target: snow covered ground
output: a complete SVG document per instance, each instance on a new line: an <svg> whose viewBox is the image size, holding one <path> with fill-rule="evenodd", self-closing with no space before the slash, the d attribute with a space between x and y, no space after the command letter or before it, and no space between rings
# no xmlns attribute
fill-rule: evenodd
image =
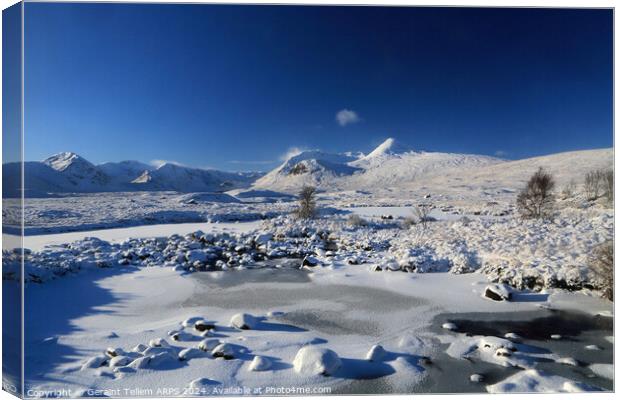
<svg viewBox="0 0 620 400"><path fill-rule="evenodd" d="M265 394L295 394L291 388L305 388L303 394L345 393L478 392L608 390L612 389L612 303L599 297L597 277L591 275L592 254L599 245L613 239L613 207L603 198L587 201L580 186L584 171L607 167L613 153L605 149L510 162L484 159L441 158L453 167L423 167L424 177L405 184L348 188L349 183L367 173L381 180L384 162L420 163L419 155L389 143L367 157L306 154L287 167L304 162L341 173L342 165L367 171L336 176L332 182L349 182L337 188L323 187L318 194L319 218L311 222L294 220L290 215L296 206L295 197L281 190L296 183L280 173L277 188L240 188L223 193L127 192L69 194L27 199L24 215L26 226L26 379L33 398L71 389L71 396L188 395L238 394L243 387ZM558 181L556 208L553 221L521 221L514 208L516 193L539 164L556 174ZM17 253L3 252L3 285L12 285L20 266ZM414 220L417 207L430 209L426 225ZM572 194L561 195L560 190L573 179L578 182ZM14 240L15 226L4 226L3 239ZM466 322L491 318L493 329ZM542 331L534 326L544 320L558 331ZM139 393L139 389L167 388L171 391ZM5 220L19 215L4 207Z"/></svg>

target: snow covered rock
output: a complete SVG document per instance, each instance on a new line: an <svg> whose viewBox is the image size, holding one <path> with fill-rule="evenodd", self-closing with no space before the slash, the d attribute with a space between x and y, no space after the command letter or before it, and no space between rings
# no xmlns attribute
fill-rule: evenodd
<svg viewBox="0 0 620 400"><path fill-rule="evenodd" d="M166 340L162 338L157 338L155 339L151 339L149 342L149 347L170 347Z"/></svg>
<svg viewBox="0 0 620 400"><path fill-rule="evenodd" d="M192 389L203 389L210 385L214 385L218 382L209 379L207 378L199 378L190 382L189 387Z"/></svg>
<svg viewBox="0 0 620 400"><path fill-rule="evenodd" d="M223 358L227 360L234 359L236 356L236 350L233 344L226 343L221 343L212 350L211 355L215 358Z"/></svg>
<svg viewBox="0 0 620 400"><path fill-rule="evenodd" d="M443 324L442 323L442 328L448 330L455 331L458 329L456 325L457 324L455 324L451 322L447 322Z"/></svg>
<svg viewBox="0 0 620 400"><path fill-rule="evenodd" d="M587 350L595 351L599 351L603 349L600 346L593 344L589 345L586 345L585 348Z"/></svg>
<svg viewBox="0 0 620 400"><path fill-rule="evenodd" d="M373 362L377 362L383 360L385 357L387 353L385 349L380 345L373 345L369 351L366 356L366 360Z"/></svg>
<svg viewBox="0 0 620 400"><path fill-rule="evenodd" d="M195 323L204 319L201 317L192 317L188 318L181 323L183 327L187 328L191 328L194 327Z"/></svg>
<svg viewBox="0 0 620 400"><path fill-rule="evenodd" d="M293 362L294 371L299 374L304 375L331 375L339 369L342 363L337 354L333 351L328 349L311 346L307 346L300 349L296 355Z"/></svg>
<svg viewBox="0 0 620 400"><path fill-rule="evenodd" d="M479 383L484 381L484 376L480 374L472 374L470 377L470 381L473 382Z"/></svg>
<svg viewBox="0 0 620 400"><path fill-rule="evenodd" d="M174 362L178 362L178 358L174 356L171 352L165 351L158 354L153 355L150 360L149 365L151 367L157 367Z"/></svg>
<svg viewBox="0 0 620 400"><path fill-rule="evenodd" d="M310 256L306 256L302 261L301 265L301 269L302 269L312 268L317 266L321 263L320 262L317 257Z"/></svg>
<svg viewBox="0 0 620 400"><path fill-rule="evenodd" d="M258 322L257 318L249 314L244 313L240 313L235 315L231 318L230 325L236 328L246 330L254 328Z"/></svg>
<svg viewBox="0 0 620 400"><path fill-rule="evenodd" d="M188 348L181 350L178 355L179 360L188 360L194 358L200 357L204 354L203 353L202 351L196 348Z"/></svg>
<svg viewBox="0 0 620 400"><path fill-rule="evenodd" d="M111 368L120 367L128 365L131 361L132 360L128 357L119 355L119 356L114 357L109 360L109 367Z"/></svg>
<svg viewBox="0 0 620 400"><path fill-rule="evenodd" d="M82 365L82 369L98 368L102 366L107 362L108 358L103 356L95 356L90 358Z"/></svg>
<svg viewBox="0 0 620 400"><path fill-rule="evenodd" d="M198 345L198 349L199 349L205 352L211 351L221 343L219 339L211 338L213 339L205 339L201 341Z"/></svg>
<svg viewBox="0 0 620 400"><path fill-rule="evenodd" d="M137 358L127 365L127 366L132 368L135 369L143 369L147 367L150 364L151 358L150 356L143 356L138 358Z"/></svg>
<svg viewBox="0 0 620 400"><path fill-rule="evenodd" d="M513 291L511 287L505 284L493 284L495 285L490 285L486 287L484 293L484 297L488 298L495 301L508 301L512 299L512 293Z"/></svg>
<svg viewBox="0 0 620 400"><path fill-rule="evenodd" d="M109 358L113 358L117 356L124 355L125 355L125 352L120 348L115 348L109 347L111 348L106 349L105 353Z"/></svg>
<svg viewBox="0 0 620 400"><path fill-rule="evenodd" d="M141 353L147 349L148 347L146 345L142 344L138 344L131 350L134 352Z"/></svg>
<svg viewBox="0 0 620 400"><path fill-rule="evenodd" d="M200 332L202 332L215 329L215 325L204 320L198 320L194 325L194 329Z"/></svg>
<svg viewBox="0 0 620 400"><path fill-rule="evenodd" d="M556 363L567 365L575 366L579 366L579 362L575 359L571 357L563 357L565 358L560 358L556 360Z"/></svg>
<svg viewBox="0 0 620 400"><path fill-rule="evenodd" d="M272 362L268 358L261 356L256 355L253 359L248 368L251 371L264 371L270 369L272 365Z"/></svg>

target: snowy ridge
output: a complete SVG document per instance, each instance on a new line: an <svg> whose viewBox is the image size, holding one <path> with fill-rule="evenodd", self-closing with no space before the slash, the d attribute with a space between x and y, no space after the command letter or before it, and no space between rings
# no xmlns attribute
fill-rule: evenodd
<svg viewBox="0 0 620 400"><path fill-rule="evenodd" d="M304 185L312 185L327 189L363 189L407 184L420 177L433 173L444 173L448 170L476 167L504 162L497 158L487 156L460 154L417 152L391 138L389 138L367 155L356 157L349 154L333 154L316 151L308 151L292 157L262 178L256 181L254 187L277 190L293 191Z"/></svg>
<svg viewBox="0 0 620 400"><path fill-rule="evenodd" d="M254 180L262 175L261 173L239 173L200 169L170 164L164 164L158 168L136 161L109 162L99 165L95 165L75 153L63 152L52 156L40 162L24 162L25 180L25 195L31 197L49 197L51 193L83 193L106 192L143 191L157 190L185 192L221 192L232 189L249 187ZM21 163L5 163L3 167L3 179L8 183L2 193L6 197L18 197L22 195L15 188L19 187Z"/></svg>

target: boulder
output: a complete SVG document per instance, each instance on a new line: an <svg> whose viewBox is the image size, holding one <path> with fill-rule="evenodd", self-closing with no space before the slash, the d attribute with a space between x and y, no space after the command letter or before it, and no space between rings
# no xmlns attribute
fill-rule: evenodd
<svg viewBox="0 0 620 400"><path fill-rule="evenodd" d="M306 375L323 375L327 376L331 375L339 369L342 363L337 354L333 351L328 349L311 346L307 346L300 349L296 355L293 362L294 371L299 374Z"/></svg>
<svg viewBox="0 0 620 400"><path fill-rule="evenodd" d="M513 291L511 287L505 284L493 284L495 285L490 285L486 287L484 293L484 297L488 298L495 301L510 301L512 298L512 293Z"/></svg>
<svg viewBox="0 0 620 400"><path fill-rule="evenodd" d="M367 361L376 362L383 360L387 354L384 348L380 345L374 345L369 351L366 356Z"/></svg>
<svg viewBox="0 0 620 400"><path fill-rule="evenodd" d="M194 325L194 329L200 332L202 332L215 329L215 325L204 320L198 320L200 321L196 321Z"/></svg>
<svg viewBox="0 0 620 400"><path fill-rule="evenodd" d="M234 346L228 343L221 343L214 348L211 354L214 358L223 358L227 360L234 359L236 355L236 352Z"/></svg>
<svg viewBox="0 0 620 400"><path fill-rule="evenodd" d="M205 352L210 351L211 351L221 343L219 339L211 338L213 339L205 339L201 341L198 345L198 349L199 349Z"/></svg>
<svg viewBox="0 0 620 400"><path fill-rule="evenodd" d="M128 357L119 355L119 356L114 357L109 360L109 367L111 368L120 367L128 365L131 361L132 360Z"/></svg>
<svg viewBox="0 0 620 400"><path fill-rule="evenodd" d="M178 355L179 360L183 361L202 356L202 352L199 349L195 348L187 348L182 350L181 350Z"/></svg>
<svg viewBox="0 0 620 400"><path fill-rule="evenodd" d="M137 358L127 365L127 366L132 368L135 369L141 369L146 368L149 364L151 360L151 356L145 356Z"/></svg>
<svg viewBox="0 0 620 400"><path fill-rule="evenodd" d="M257 322L257 318L249 314L244 313L240 313L235 315L231 318L230 325L236 328L245 330L252 329L256 326Z"/></svg>
<svg viewBox="0 0 620 400"><path fill-rule="evenodd" d="M264 371L270 369L272 365L272 362L267 358L260 356L256 355L250 364L248 369L251 371Z"/></svg>

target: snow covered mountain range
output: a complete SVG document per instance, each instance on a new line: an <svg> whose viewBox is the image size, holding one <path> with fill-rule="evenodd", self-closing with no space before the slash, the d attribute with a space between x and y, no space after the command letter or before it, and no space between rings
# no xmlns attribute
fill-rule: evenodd
<svg viewBox="0 0 620 400"><path fill-rule="evenodd" d="M290 158L280 166L255 182L254 187L287 191L298 188L303 185L311 185L326 189L335 188L364 190L375 187L383 187L398 186L409 183L423 176L435 173L442 173L455 168L470 168L505 162L500 159L488 156L415 151L399 143L394 138L389 138L367 155L355 155L351 153L337 154L330 154L317 151L305 151Z"/></svg>
<svg viewBox="0 0 620 400"><path fill-rule="evenodd" d="M259 177L262 173L230 172L192 168L166 163L156 168L147 164L134 161L111 162L95 165L78 155L70 152L62 152L39 162L24 162L26 196L34 197L45 197L49 193L74 193L167 190L183 192L222 192L236 188L247 187ZM20 196L18 192L9 188L18 188L20 163L5 163L3 167L3 196L8 197Z"/></svg>
<svg viewBox="0 0 620 400"><path fill-rule="evenodd" d="M268 173L228 172L193 168L167 163L157 168L137 161L111 162L95 165L74 153L65 152L54 155L40 162L24 162L27 197L45 197L52 193L69 193L135 191L218 192L251 188L256 191L273 191L295 193L302 185L312 185L324 190L368 190L379 188L409 187L432 182L438 184L444 181L462 185L461 178L467 174L469 180L484 180L487 184L499 176L508 173L517 174L521 181L531 173L529 166L548 166L557 173L565 173L566 178L576 176L596 164L607 166L613 158L613 149L606 149L567 153L517 161L510 161L488 156L464 154L416 151L389 138L368 154L347 152L337 154L314 150L304 151L290 157L281 165ZM5 197L14 197L20 194L7 188L18 188L20 163L8 163L3 165L3 192ZM572 171L574 166L579 171Z"/></svg>

